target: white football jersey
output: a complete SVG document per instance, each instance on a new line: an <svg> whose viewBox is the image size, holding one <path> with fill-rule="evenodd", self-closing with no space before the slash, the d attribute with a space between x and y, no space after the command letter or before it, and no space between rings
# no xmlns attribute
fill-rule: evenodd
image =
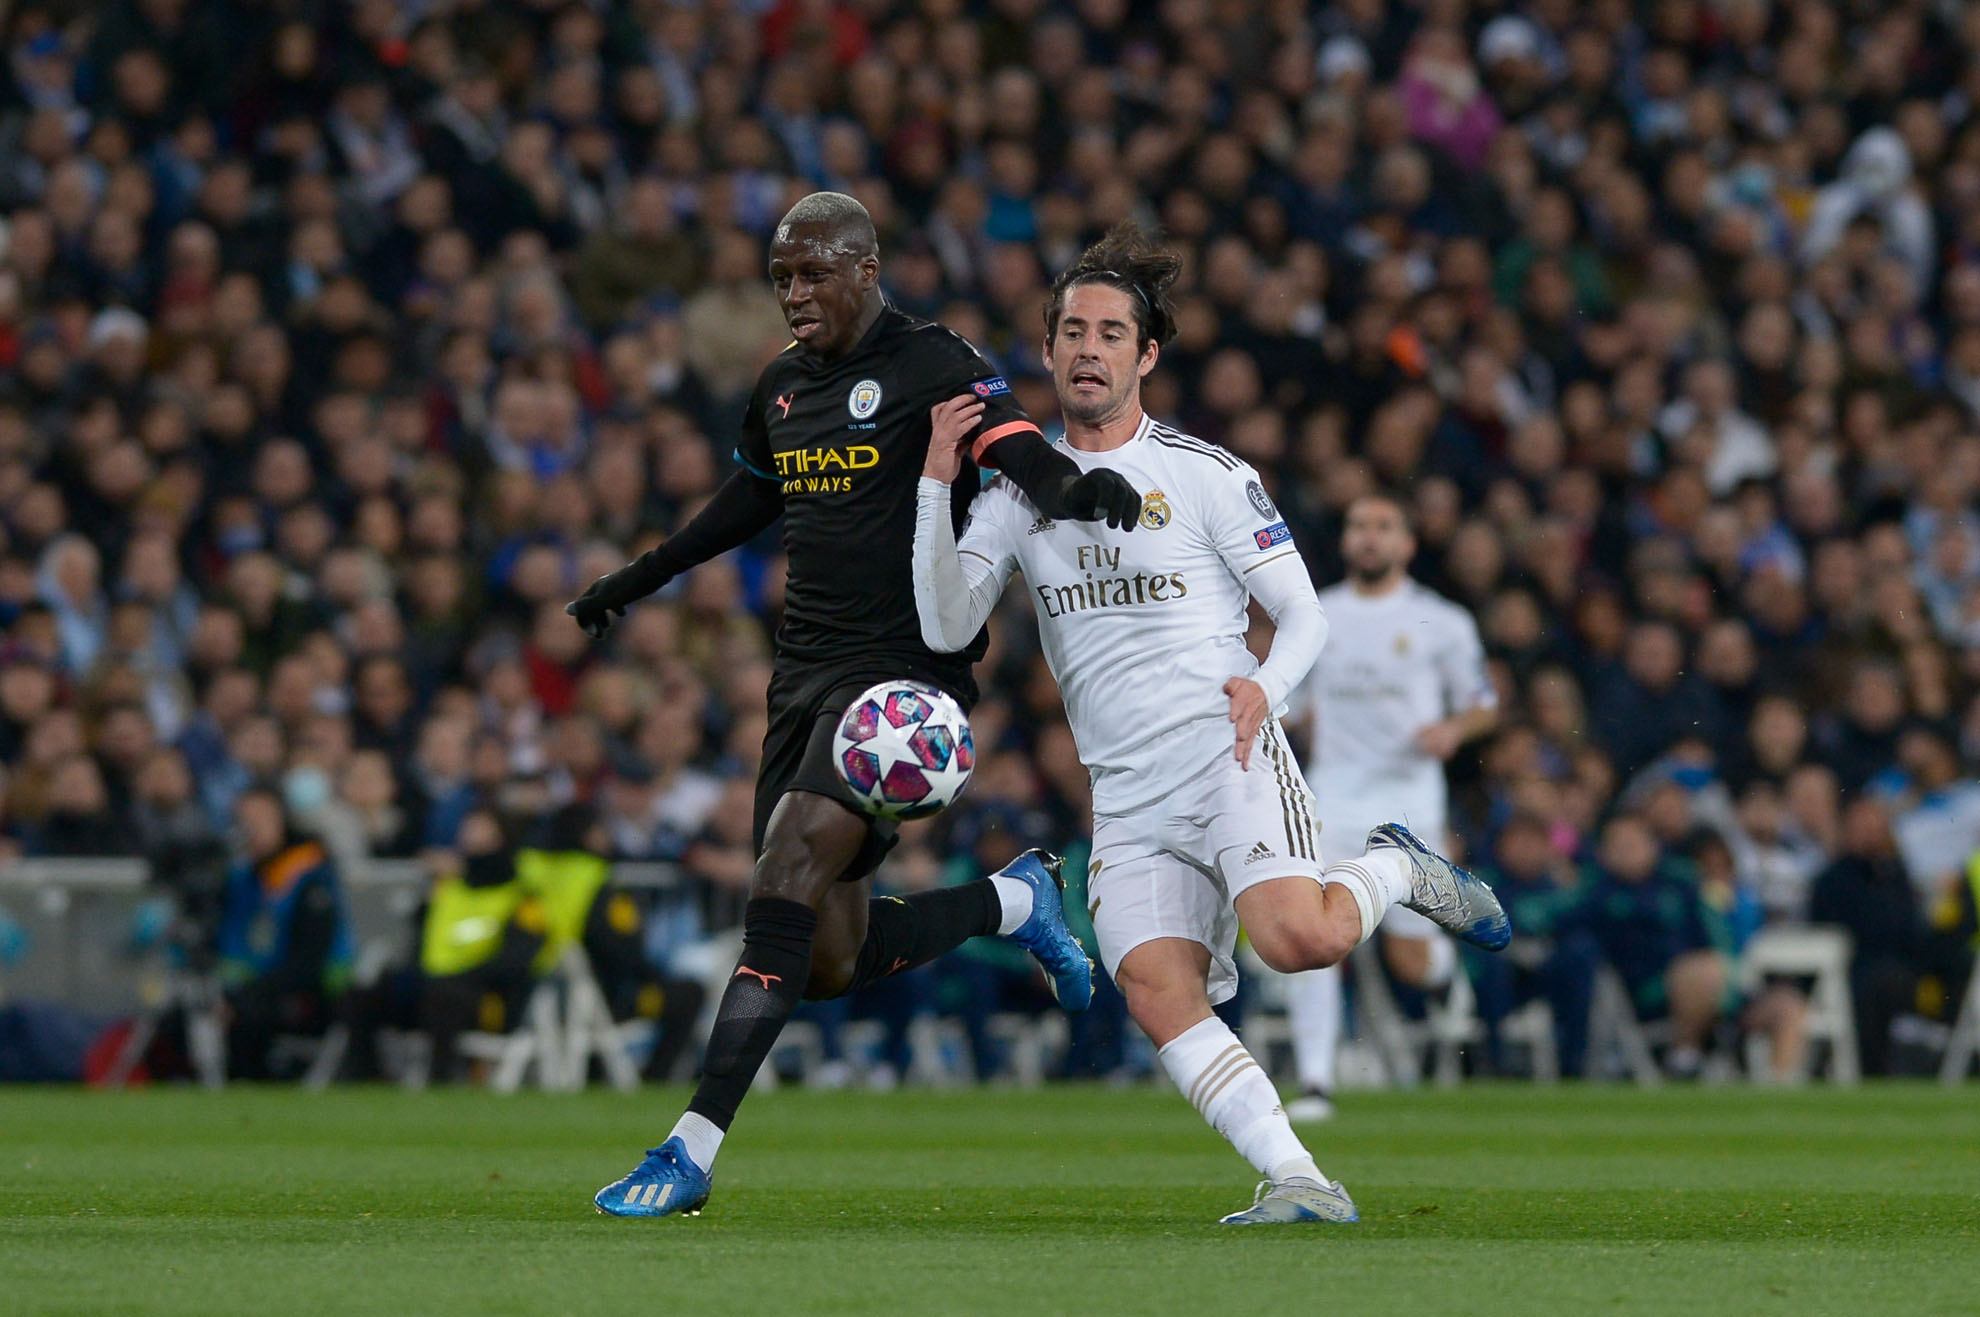
<svg viewBox="0 0 1980 1317"><path fill-rule="evenodd" d="M1416 748L1415 735L1425 726L1464 711L1498 705L1475 622L1466 610L1411 579L1380 597L1361 595L1344 581L1319 592L1333 637L1302 685L1299 701L1313 716L1313 739L1308 774L1325 816L1352 809L1359 802L1383 800L1394 810L1409 802L1431 827L1443 817L1446 786L1442 762Z"/></svg>
<svg viewBox="0 0 1980 1317"><path fill-rule="evenodd" d="M1095 814L1125 814L1161 800L1198 776L1206 764L1233 753L1235 737L1223 684L1233 676L1250 677L1260 666L1245 646L1249 574L1290 556L1302 572L1290 531L1251 467L1230 452L1145 419L1131 441L1105 453L1088 453L1059 440L1058 448L1083 468L1111 467L1145 494L1140 524L1129 533L1095 522L1053 522L1042 517L1006 477L995 480L976 499L956 551L990 563L999 587L1020 569L1039 623L1043 651L1059 685L1079 751L1092 776Z"/></svg>

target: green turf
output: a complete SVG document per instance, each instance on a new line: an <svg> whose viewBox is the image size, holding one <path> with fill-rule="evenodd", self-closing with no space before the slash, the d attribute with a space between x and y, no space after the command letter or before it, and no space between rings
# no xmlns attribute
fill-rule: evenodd
<svg viewBox="0 0 1980 1317"><path fill-rule="evenodd" d="M696 1220L618 1221L593 1215L588 1194L625 1170L679 1109L679 1093L561 1097L353 1090L312 1097L289 1091L97 1093L0 1089L0 1309L9 1312L584 1312L606 1317L717 1313L1146 1312L1484 1312L1971 1313L1980 1309L1980 1088L1870 1087L1856 1092L1480 1087L1445 1093L1351 1096L1310 1141L1323 1167L1349 1184L1364 1216L1360 1225L1231 1232L1214 1218L1250 1200L1251 1172L1168 1090L755 1095L724 1156L711 1211Z"/></svg>

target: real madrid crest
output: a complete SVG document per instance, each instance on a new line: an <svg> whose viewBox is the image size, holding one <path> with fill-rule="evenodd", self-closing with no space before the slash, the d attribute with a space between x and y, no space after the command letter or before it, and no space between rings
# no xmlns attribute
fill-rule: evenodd
<svg viewBox="0 0 1980 1317"><path fill-rule="evenodd" d="M1395 634L1393 645L1394 653L1398 656L1406 656L1410 650L1410 639L1408 633L1404 632Z"/></svg>
<svg viewBox="0 0 1980 1317"><path fill-rule="evenodd" d="M858 381L849 392L847 405L849 412L855 419L864 420L872 416L880 404L882 397L882 389L879 381L869 378Z"/></svg>
<svg viewBox="0 0 1980 1317"><path fill-rule="evenodd" d="M1145 496L1139 520L1141 525L1152 530L1159 529L1166 525L1170 518L1170 511L1163 492L1159 490L1152 490Z"/></svg>

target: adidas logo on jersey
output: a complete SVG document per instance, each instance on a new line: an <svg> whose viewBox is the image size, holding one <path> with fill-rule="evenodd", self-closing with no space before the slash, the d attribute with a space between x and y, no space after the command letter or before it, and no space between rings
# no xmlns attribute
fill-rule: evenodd
<svg viewBox="0 0 1980 1317"><path fill-rule="evenodd" d="M1026 533L1030 536L1049 532L1055 529L1055 523L1050 519L1041 515L1033 523Z"/></svg>
<svg viewBox="0 0 1980 1317"><path fill-rule="evenodd" d="M1244 857L1244 864L1250 865L1274 858L1274 851L1262 841L1254 844Z"/></svg>

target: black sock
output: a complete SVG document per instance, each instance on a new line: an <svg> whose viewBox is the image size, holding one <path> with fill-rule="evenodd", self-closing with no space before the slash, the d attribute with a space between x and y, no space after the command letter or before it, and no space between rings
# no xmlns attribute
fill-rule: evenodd
<svg viewBox="0 0 1980 1317"><path fill-rule="evenodd" d="M952 887L916 893L908 896L876 898L869 903L868 930L846 993L885 977L923 965L976 936L996 934L1002 920L1002 906L993 882L984 878Z"/></svg>
<svg viewBox="0 0 1980 1317"><path fill-rule="evenodd" d="M803 993L809 975L817 915L808 905L779 898L754 898L745 905L743 951L722 998L708 1044L702 1077L687 1108L727 1131L743 1097Z"/></svg>

